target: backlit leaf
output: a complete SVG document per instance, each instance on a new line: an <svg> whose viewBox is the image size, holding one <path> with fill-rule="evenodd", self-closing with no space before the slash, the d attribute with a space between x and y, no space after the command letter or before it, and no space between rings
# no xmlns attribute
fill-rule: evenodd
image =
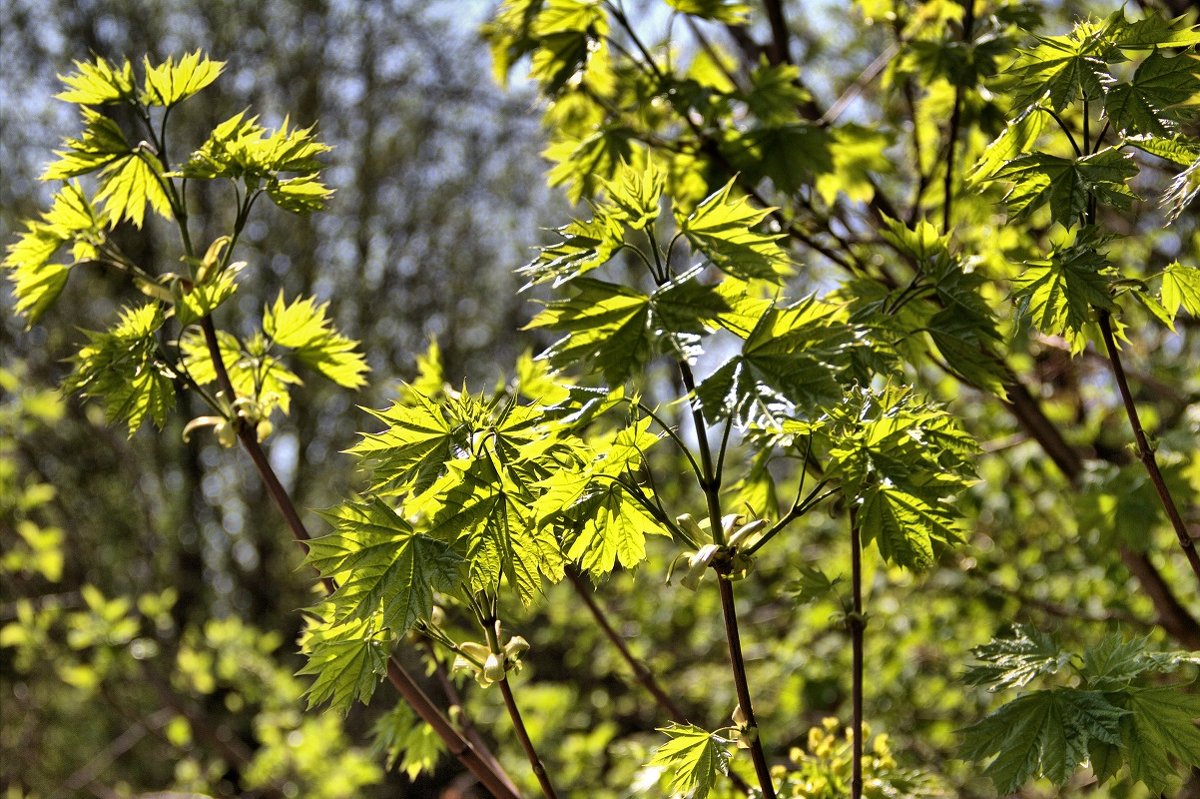
<svg viewBox="0 0 1200 799"><path fill-rule="evenodd" d="M334 528L334 533L311 540L307 561L324 576L337 580L340 586L330 599L337 620L357 619L367 621L378 616L380 622L394 637L407 632L417 621L429 618L433 608L433 591L451 591L456 585L462 559L449 542L416 533L409 524L381 500L372 499L363 502L343 505L324 515Z"/></svg>
<svg viewBox="0 0 1200 799"><path fill-rule="evenodd" d="M116 102L130 98L133 93L133 75L131 62L124 60L120 65L112 64L101 57L90 62L76 61L74 64L76 71L70 75L57 77L67 86L67 90L55 95L58 100L86 105L98 105Z"/></svg>
<svg viewBox="0 0 1200 799"><path fill-rule="evenodd" d="M777 242L782 236L760 233L753 230L770 214L770 209L755 209L745 196L731 198L733 180L700 203L692 213L678 221L680 229L696 249L709 258L713 264L731 275L745 279L759 278L773 280L790 271L790 263L787 255Z"/></svg>
<svg viewBox="0 0 1200 799"><path fill-rule="evenodd" d="M1008 162L992 178L1012 182L1013 187L1004 199L1015 220L1025 218L1049 202L1052 220L1068 227L1079 224L1088 207L1089 200L1094 197L1104 204L1119 208L1128 208L1136 197L1126 183L1139 172L1129 155L1113 148L1106 148L1097 153L1077 159L1064 158L1043 153L1032 153Z"/></svg>
<svg viewBox="0 0 1200 799"><path fill-rule="evenodd" d="M365 622L353 622L309 631L303 643L308 656L308 662L297 674L316 676L308 691L309 708L328 701L333 710L345 715L356 700L368 703L386 670L389 643L378 633L373 633Z"/></svg>
<svg viewBox="0 0 1200 799"><path fill-rule="evenodd" d="M1169 58L1156 49L1138 67L1130 83L1118 83L1107 88L1105 99L1105 111L1118 130L1133 134L1148 133L1166 137L1177 125L1175 113L1171 110L1173 106L1196 98L1200 93L1200 59L1188 52Z"/></svg>
<svg viewBox="0 0 1200 799"><path fill-rule="evenodd" d="M161 106L171 106L203 89L219 77L224 67L224 62L213 61L202 55L200 49L182 56L177 65L172 57L155 66L146 57L143 63L145 74L143 90L140 99L148 105Z"/></svg>
<svg viewBox="0 0 1200 799"><path fill-rule="evenodd" d="M109 332L88 332L89 343L79 351L74 360L74 371L67 381L67 386L103 403L110 423L125 422L131 436L147 417L160 429L165 424L167 414L174 404L173 374L158 357L158 342L155 335L163 321L161 307L155 302L138 307L124 310L117 325Z"/></svg>
<svg viewBox="0 0 1200 799"><path fill-rule="evenodd" d="M648 765L664 767L668 775L667 787L672 797L686 797L690 799L705 799L711 790L719 773L724 774L728 772L729 753L727 747L730 741L714 733L710 733L696 726L672 724L668 727L658 729L671 739L656 750Z"/></svg>
<svg viewBox="0 0 1200 799"><path fill-rule="evenodd" d="M1200 267L1183 265L1178 262L1174 262L1166 267L1163 273L1161 299L1166 309L1173 317L1182 306L1193 318L1200 319Z"/></svg>

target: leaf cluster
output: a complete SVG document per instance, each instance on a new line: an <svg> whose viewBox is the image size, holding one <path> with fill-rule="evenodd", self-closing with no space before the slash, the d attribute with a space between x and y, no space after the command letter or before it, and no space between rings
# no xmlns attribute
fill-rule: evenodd
<svg viewBox="0 0 1200 799"><path fill-rule="evenodd" d="M1126 768L1131 778L1158 794L1178 780L1172 758L1193 766L1200 763L1200 730L1194 720L1200 717L1200 697L1183 692L1184 685L1147 685L1153 675L1174 673L1200 663L1195 653L1153 651L1148 638L1127 639L1115 633L1107 636L1080 656L1064 650L1052 635L1024 626L1016 626L1011 634L974 650L980 663L967 670L966 679L970 684L991 686L992 690L1027 686L1034 681L1053 681L1059 684L1025 693L965 730L963 756L976 760L994 757L984 772L1001 792L1012 792L1034 777L1044 777L1059 785L1065 784L1082 764L1089 762L1098 779L1105 782Z"/></svg>

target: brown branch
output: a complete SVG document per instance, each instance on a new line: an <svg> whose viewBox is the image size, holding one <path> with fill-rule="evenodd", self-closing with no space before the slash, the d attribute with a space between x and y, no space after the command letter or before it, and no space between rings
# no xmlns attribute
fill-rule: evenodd
<svg viewBox="0 0 1200 799"><path fill-rule="evenodd" d="M863 756L863 704L864 682L864 633L866 621L863 609L862 591L861 536L856 505L850 503L852 613L847 616L847 625L851 634L852 654L852 758L851 799L861 799L863 788L862 760Z"/></svg>
<svg viewBox="0 0 1200 799"><path fill-rule="evenodd" d="M613 627L603 610L592 596L580 575L573 568L567 570L567 576L575 591L589 611L606 638L610 641L633 672L635 679L653 698L658 705L672 721L682 724L687 722L687 715L680 707L665 691L657 681L653 673L644 663L632 653L623 638Z"/></svg>
<svg viewBox="0 0 1200 799"><path fill-rule="evenodd" d="M498 681L510 719L511 719L517 736L546 799L557 799L557 794L546 770L538 755L526 728L512 692L507 676Z"/></svg>
<svg viewBox="0 0 1200 799"><path fill-rule="evenodd" d="M775 792L752 703L742 649L734 594L729 574L731 563L715 564L730 661L738 702L745 720L745 727L751 732L749 743L751 756L764 799L775 799ZM701 487L705 495L713 540L719 545L724 544L720 503L720 483L715 479L716 472L707 435L707 429L696 395L696 383L689 365L681 360L678 367L689 401L699 447L703 474L705 478Z"/></svg>
<svg viewBox="0 0 1200 799"><path fill-rule="evenodd" d="M1159 626L1187 648L1200 648L1200 623L1177 598L1147 554L1122 546L1117 549L1121 560L1138 581L1142 589L1154 606ZM1004 384L1008 399L1003 403L1020 425L1042 448L1077 491L1084 468L1081 456L1063 437L1057 426L1046 417L1038 402L1018 379L1013 377Z"/></svg>
<svg viewBox="0 0 1200 799"><path fill-rule="evenodd" d="M450 676L443 661L438 657L433 641L427 637L422 637L422 641L434 665L434 676L449 704L448 710L452 711L457 708L457 719L458 727L466 738L474 745L481 756L490 761L497 772L503 774L503 767L492 753L476 727L467 713L462 697Z"/></svg>
<svg viewBox="0 0 1200 799"><path fill-rule="evenodd" d="M946 171L944 181L943 234L949 233L952 213L954 172L956 152L960 130L961 113L966 91L964 85L958 84L955 88L954 101L949 126L946 162ZM969 45L972 38L974 23L974 0L967 0L963 2L964 14L962 24L962 40Z"/></svg>
<svg viewBox="0 0 1200 799"><path fill-rule="evenodd" d="M1099 324L1111 365L1126 412L1134 434L1139 458L1146 470L1194 574L1200 581L1200 555L1158 466L1154 452L1148 441L1132 396L1112 331L1109 311L1100 311Z"/></svg>
<svg viewBox="0 0 1200 799"><path fill-rule="evenodd" d="M673 699L669 696L643 661L632 653L622 636L615 630L597 601L592 596L580 575L571 567L567 571L568 578L577 594L581 599L606 637L614 646L633 672L635 679L654 699L656 703L672 721L681 724L687 724L687 715ZM749 795L751 788L736 771L730 770L728 774L729 779L740 792Z"/></svg>
<svg viewBox="0 0 1200 799"><path fill-rule="evenodd" d="M771 30L772 40L771 45L767 48L768 58L772 65L787 64L794 63L791 56L789 44L790 34L784 14L781 0L763 0Z"/></svg>

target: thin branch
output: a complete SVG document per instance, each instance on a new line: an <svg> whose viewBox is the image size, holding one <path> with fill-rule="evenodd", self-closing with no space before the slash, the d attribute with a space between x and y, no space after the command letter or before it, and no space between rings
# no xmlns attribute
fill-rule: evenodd
<svg viewBox="0 0 1200 799"><path fill-rule="evenodd" d="M614 629L605 612L594 598L580 575L573 569L567 569L567 576L577 594L581 599L606 637L633 671L635 679L654 699L656 703L672 721L681 724L687 723L687 716L675 701L670 697L659 683L650 669L630 651L622 636ZM729 779L740 792L749 795L751 788L736 771L730 770L728 774Z"/></svg>
<svg viewBox="0 0 1200 799"><path fill-rule="evenodd" d="M864 633L866 620L863 610L862 590L861 535L856 506L851 502L850 509L852 612L847 617L847 625L851 634L852 652L852 760L851 799L861 799L863 790L862 758L863 754Z"/></svg>
<svg viewBox="0 0 1200 799"><path fill-rule="evenodd" d="M455 728L395 657L390 656L387 665L388 680L423 721L427 722L454 756L479 779L481 783L499 799L518 799L519 794L511 780L496 764L494 756L484 755ZM237 430L239 440L251 458L272 499L284 517L295 539L306 552L311 538L290 497L279 480L251 429L238 423ZM219 348L211 315L201 320L201 325L219 384L232 404L236 396ZM321 578L328 593L332 594L338 588L331 578Z"/></svg>
<svg viewBox="0 0 1200 799"><path fill-rule="evenodd" d="M840 488L836 487L822 494L817 493L829 482L823 479L802 502L798 502L756 541L753 546L747 547L744 551L746 555L751 556L788 525L805 514L823 500L839 492Z"/></svg>
<svg viewBox="0 0 1200 799"><path fill-rule="evenodd" d="M421 640L433 665L434 676L449 704L447 709L456 720L459 728L467 739L474 745L482 757L489 760L498 772L503 773L503 767L491 752L468 714L461 695L450 676L445 664L439 657L433 639L426 635L422 635Z"/></svg>
<svg viewBox="0 0 1200 799"><path fill-rule="evenodd" d="M690 450L675 429L648 406L641 402L636 403L637 409L649 416L673 441L685 456L697 478L703 479L701 469ZM626 401L633 402L627 399Z"/></svg>
<svg viewBox="0 0 1200 799"><path fill-rule="evenodd" d="M1197 551L1195 541L1190 534L1158 466L1154 452L1148 441L1132 396L1112 331L1110 315L1107 311L1100 311L1099 324L1117 385L1136 440L1138 455L1150 478L1186 557L1198 581L1200 581L1200 555Z"/></svg>
<svg viewBox="0 0 1200 799"><path fill-rule="evenodd" d="M513 723L516 734L546 799L557 799L557 794L547 772L534 747L517 706L507 676L498 681L502 693L507 711Z"/></svg>
<svg viewBox="0 0 1200 799"><path fill-rule="evenodd" d="M67 796L75 793L90 785L119 757L131 749L150 732L166 725L174 715L169 709L163 708L127 728L68 778L53 795Z"/></svg>
<svg viewBox="0 0 1200 799"><path fill-rule="evenodd" d="M1065 439L1058 428L1045 414L1038 402L1023 383L1014 376L1004 382L1007 399L1002 402L1025 432L1036 441L1074 488L1078 489L1084 466L1081 456ZM1200 622L1179 600L1147 554L1123 546L1118 549L1120 558L1155 607L1158 624L1170 635L1186 647L1200 650Z"/></svg>
<svg viewBox="0 0 1200 799"><path fill-rule="evenodd" d="M752 704L740 638L733 587L729 575L730 563L715 564L732 673L739 704L749 732L751 756L764 799L775 799L775 791ZM721 524L720 491L721 485L717 480L705 422L697 399L695 378L688 364L681 360L678 367L688 396L700 451L700 458L705 478L701 485L707 501L710 526L714 542L719 545L724 545L724 535Z"/></svg>
<svg viewBox="0 0 1200 799"><path fill-rule="evenodd" d="M793 63L789 48L790 34L784 14L781 0L763 0L771 29L772 43L768 50L770 62L774 65Z"/></svg>
<svg viewBox="0 0 1200 799"><path fill-rule="evenodd" d="M837 121L845 111L882 72L899 50L899 42L893 42L870 63L848 88L847 87L828 109L816 122L820 125L831 125Z"/></svg>
<svg viewBox="0 0 1200 799"><path fill-rule="evenodd" d="M687 716L675 701L671 698L657 681L652 671L630 651L622 636L613 628L604 611L593 597L583 579L574 568L568 568L566 574L576 593L583 602L606 637L614 646L633 672L635 678L650 695L671 720L680 723L687 722Z"/></svg>
<svg viewBox="0 0 1200 799"><path fill-rule="evenodd" d="M736 613L732 583L727 572L723 573L718 569L718 583L731 663L738 702L745 720L745 729L750 732L750 751L759 783L766 799L774 799L776 795L772 779L761 741L761 732L752 706Z"/></svg>
<svg viewBox="0 0 1200 799"><path fill-rule="evenodd" d="M943 224L943 234L950 233L953 199L953 183L955 176L955 158L960 129L962 107L965 97L965 87L960 84L955 87L954 102L950 119L944 185ZM972 39L974 23L974 0L965 0L963 4L964 12L962 24L962 41L969 45Z"/></svg>
<svg viewBox="0 0 1200 799"><path fill-rule="evenodd" d="M1077 157L1082 157L1083 153L1072 132L1060 115L1051 108L1044 106L1038 106L1038 109L1046 112L1056 121L1060 128L1066 135Z"/></svg>

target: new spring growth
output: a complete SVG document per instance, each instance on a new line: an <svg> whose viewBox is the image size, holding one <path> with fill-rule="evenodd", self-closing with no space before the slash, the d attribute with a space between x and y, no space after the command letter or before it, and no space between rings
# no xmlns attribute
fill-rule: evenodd
<svg viewBox="0 0 1200 799"><path fill-rule="evenodd" d="M673 561L667 577L668 584L674 570L681 560L687 559L687 571L680 583L690 590L695 590L707 569L715 564L722 563L722 572L729 580L739 580L745 577L752 564L752 558L744 553L745 549L754 544L759 534L766 526L766 520L756 519L744 524L744 517L737 515L727 515L722 520L725 544L706 543L697 550L683 553ZM707 521L698 523L691 515L685 513L676 518L679 526L697 541L711 541Z"/></svg>
<svg viewBox="0 0 1200 799"><path fill-rule="evenodd" d="M751 728L740 703L736 705L731 717L736 728L734 735L737 747L743 749L749 749L754 741L757 737L757 728Z"/></svg>
<svg viewBox="0 0 1200 799"><path fill-rule="evenodd" d="M519 672L522 666L521 656L530 646L522 636L514 636L507 641L500 652L493 651L487 644L475 642L467 642L457 645L458 652L453 665L454 670L470 671L482 687L487 687L503 679L508 671Z"/></svg>
<svg viewBox="0 0 1200 799"><path fill-rule="evenodd" d="M229 416L204 415L194 418L187 423L182 433L183 441L188 442L193 431L205 427L211 427L222 447L230 448L236 445L238 424L254 425L257 441L261 443L273 432L273 425L263 412L262 405L247 397L239 397L229 410ZM225 404L222 392L217 394L218 400ZM264 395L264 401L270 399Z"/></svg>

